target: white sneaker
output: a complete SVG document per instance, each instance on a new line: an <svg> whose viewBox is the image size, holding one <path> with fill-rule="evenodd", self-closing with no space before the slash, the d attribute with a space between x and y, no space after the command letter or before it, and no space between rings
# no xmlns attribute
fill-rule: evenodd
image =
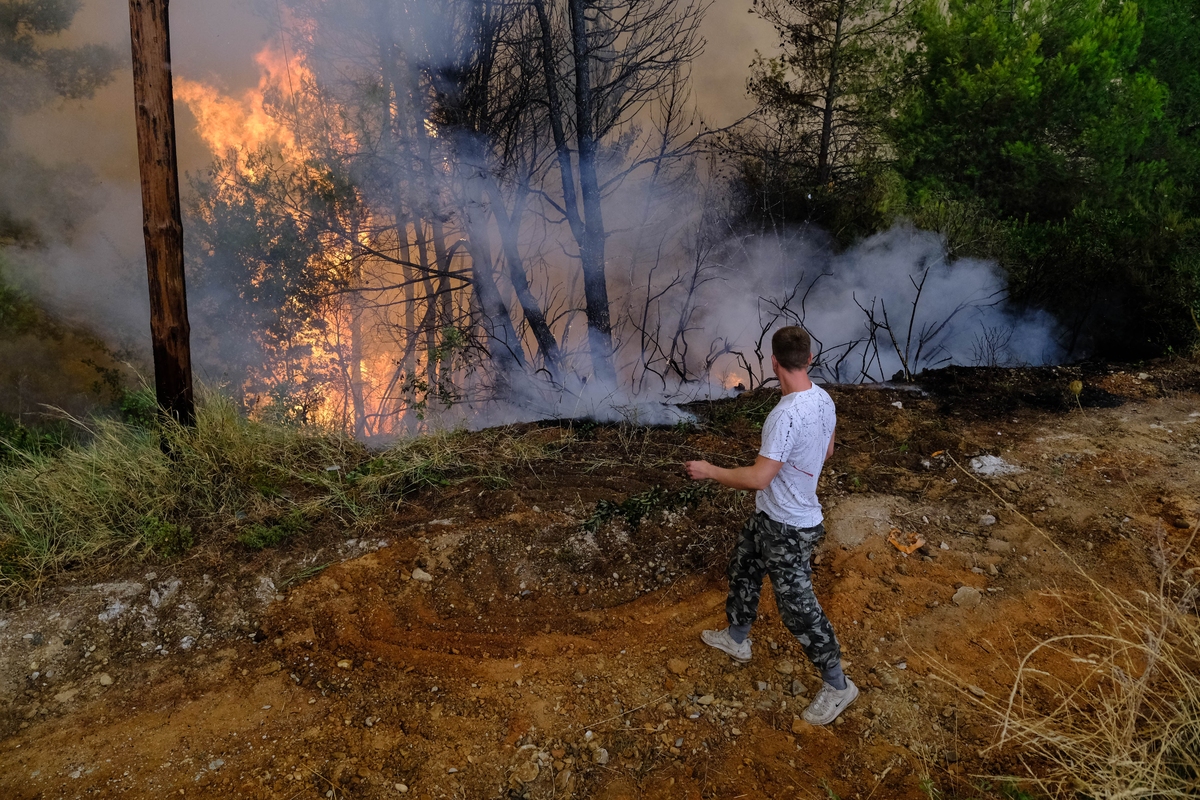
<svg viewBox="0 0 1200 800"><path fill-rule="evenodd" d="M802 714L803 719L807 722L814 725L826 725L832 722L857 698L859 691L855 684L847 677L845 690L838 690L828 683L824 683L816 696Z"/></svg>
<svg viewBox="0 0 1200 800"><path fill-rule="evenodd" d="M748 663L751 659L751 641L748 637L742 643L737 643L731 636L727 628L718 631L712 630L703 630L701 636L702 640L707 644L726 653L740 663Z"/></svg>

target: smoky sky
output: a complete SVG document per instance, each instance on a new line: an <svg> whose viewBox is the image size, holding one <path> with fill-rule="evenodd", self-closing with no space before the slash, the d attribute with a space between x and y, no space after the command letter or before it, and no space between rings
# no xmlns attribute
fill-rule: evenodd
<svg viewBox="0 0 1200 800"><path fill-rule="evenodd" d="M57 103L17 121L14 144L44 163L82 162L104 181L137 183L137 160L132 101L132 74L126 67L90 101ZM272 6L247 0L176 0L170 4L173 70L178 76L211 85L229 95L238 96L258 83L259 71L253 57L266 44L278 38L278 23L263 16ZM774 53L776 35L772 28L749 10L746 0L717 0L706 13L701 29L708 46L692 68L693 89L698 109L712 125L728 124L752 110L752 103L744 92L750 64L757 52ZM71 29L62 37L65 44L98 43L117 49L126 65L130 59L128 4L123 0L86 0ZM196 133L195 120L185 104L176 102L177 136L181 171L202 170L213 157Z"/></svg>
<svg viewBox="0 0 1200 800"><path fill-rule="evenodd" d="M94 179L82 189L98 212L80 223L71 241L51 241L47 253L14 255L11 260L21 273L17 279L59 315L92 328L117 346L142 353L148 345L148 304L146 300L131 70L123 66L113 81L86 101L61 101L14 120L11 143L14 149L48 166L67 165L84 168ZM281 5L264 0L175 0L170 6L172 65L175 76L210 85L229 97L238 97L257 84L261 74L253 57L268 44L279 45L279 37ZM760 18L748 13L749 2L720 0L711 6L702 24L707 49L692 67L693 90L697 108L710 125L727 124L750 112L752 105L745 93L745 80L756 51L772 51L775 34ZM124 0L85 0L70 29L59 38L62 45L104 44L118 51L122 65L130 61L128 2ZM212 154L198 135L195 119L186 103L176 102L177 142L182 186L187 192L186 173L201 171L211 163Z"/></svg>

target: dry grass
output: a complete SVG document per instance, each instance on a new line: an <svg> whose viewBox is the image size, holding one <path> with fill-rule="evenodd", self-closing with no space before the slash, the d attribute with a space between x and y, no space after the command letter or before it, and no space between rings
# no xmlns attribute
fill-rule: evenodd
<svg viewBox="0 0 1200 800"><path fill-rule="evenodd" d="M1095 580L1076 564L1091 589L1090 596L1058 594L1065 610L1079 623L1078 632L1052 637L1039 642L1018 662L1015 680L1007 698L987 698L979 703L998 720L999 736L994 747L1017 753L1026 767L1028 782L1046 797L1104 800L1200 798L1200 584L1196 568L1186 569L1199 528L1194 524L1188 541L1172 554L1160 537L1158 585L1129 599ZM1070 556L1036 525L1018 514L1073 564Z"/></svg>
<svg viewBox="0 0 1200 800"><path fill-rule="evenodd" d="M324 430L247 421L229 399L207 392L199 403L197 425L191 429L168 423L143 428L108 419L71 421L84 429L81 443L50 453L9 450L11 457L0 465L0 594L31 585L58 571L145 551L176 557L202 541L250 547L273 546L322 520L349 531L372 525L413 490L481 476L501 483L513 469L548 456L566 441L560 437L522 435L503 429L475 434L449 432L400 441L385 451L372 451L349 437Z"/></svg>
<svg viewBox="0 0 1200 800"><path fill-rule="evenodd" d="M998 747L1015 747L1030 766L1030 777L1040 790L1051 797L1128 798L1200 798L1200 619L1197 615L1200 592L1193 569L1182 573L1165 564L1159 587L1130 599L1098 586L1090 602L1064 598L1068 608L1091 630L1042 640L1022 658L1009 698L992 706L1001 723Z"/></svg>

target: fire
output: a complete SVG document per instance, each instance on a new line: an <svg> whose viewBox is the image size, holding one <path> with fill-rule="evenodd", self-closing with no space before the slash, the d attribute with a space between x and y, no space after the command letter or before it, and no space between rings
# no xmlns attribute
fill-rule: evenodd
<svg viewBox="0 0 1200 800"><path fill-rule="evenodd" d="M308 349L302 362L289 361L268 366L270 374L258 376L246 392L261 392L262 386L283 387L300 403L290 410L309 421L369 436L396 433L404 415L420 417L437 388L433 378L452 357L442 353L435 355L437 335L444 325L440 314L431 331L416 332L402 327L402 303L437 303L432 281L406 289L372 290L364 303L351 292L338 295L322 313L321 324L305 332L294 343ZM176 95L195 115L198 133L215 156L238 155L230 168L249 177L254 172L246 157L266 145L286 163L298 167L328 145L350 152L358 150L354 132L320 125L316 136L328 137L322 146L291 127L317 111L310 92L317 84L302 55L268 44L254 58L261 72L258 84L238 97L225 94L209 84L184 78L175 82ZM369 253L396 247L394 238L379 239L382 230L396 232L396 222L387 212L369 208L364 216L345 220L345 230L322 235L323 251L314 267L351 271L350 286L402 285L409 277L396 265ZM438 263L429 227L409 221L402 229L409 240L406 252L423 263ZM425 134L437 139L437 125L425 119ZM301 210L292 210L298 221L303 221ZM414 344L407 337L420 337ZM397 360L405 352L403 365Z"/></svg>
<svg viewBox="0 0 1200 800"><path fill-rule="evenodd" d="M223 156L231 150L241 153L265 145L273 145L285 154L294 151L296 146L293 133L267 112L266 101L267 93L276 92L285 98L293 96L295 83L307 79L308 73L302 59L293 54L288 57L269 43L254 57L262 72L257 87L248 90L239 98L227 96L211 85L185 78L176 78L174 86L176 98L186 104L196 119L198 132L214 155Z"/></svg>

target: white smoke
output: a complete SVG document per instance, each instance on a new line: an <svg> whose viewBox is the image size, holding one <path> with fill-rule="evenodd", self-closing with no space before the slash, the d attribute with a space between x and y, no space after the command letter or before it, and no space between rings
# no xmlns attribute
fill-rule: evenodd
<svg viewBox="0 0 1200 800"><path fill-rule="evenodd" d="M834 254L817 231L740 240L732 250L738 261L726 266L722 280L705 286L704 328L729 339L732 349L745 354L752 370L759 369L757 357L750 358L759 339L769 378L769 333L785 324L801 324L813 335L816 360L815 378L832 382L888 381L907 364L910 373L948 365L995 366L1035 365L1053 362L1062 354L1055 338L1055 321L1046 313L1014 310L1008 302L1003 274L996 263L973 259L949 260L942 237L902 222L842 252ZM736 360L727 370L754 385L764 377L762 372L752 376Z"/></svg>

